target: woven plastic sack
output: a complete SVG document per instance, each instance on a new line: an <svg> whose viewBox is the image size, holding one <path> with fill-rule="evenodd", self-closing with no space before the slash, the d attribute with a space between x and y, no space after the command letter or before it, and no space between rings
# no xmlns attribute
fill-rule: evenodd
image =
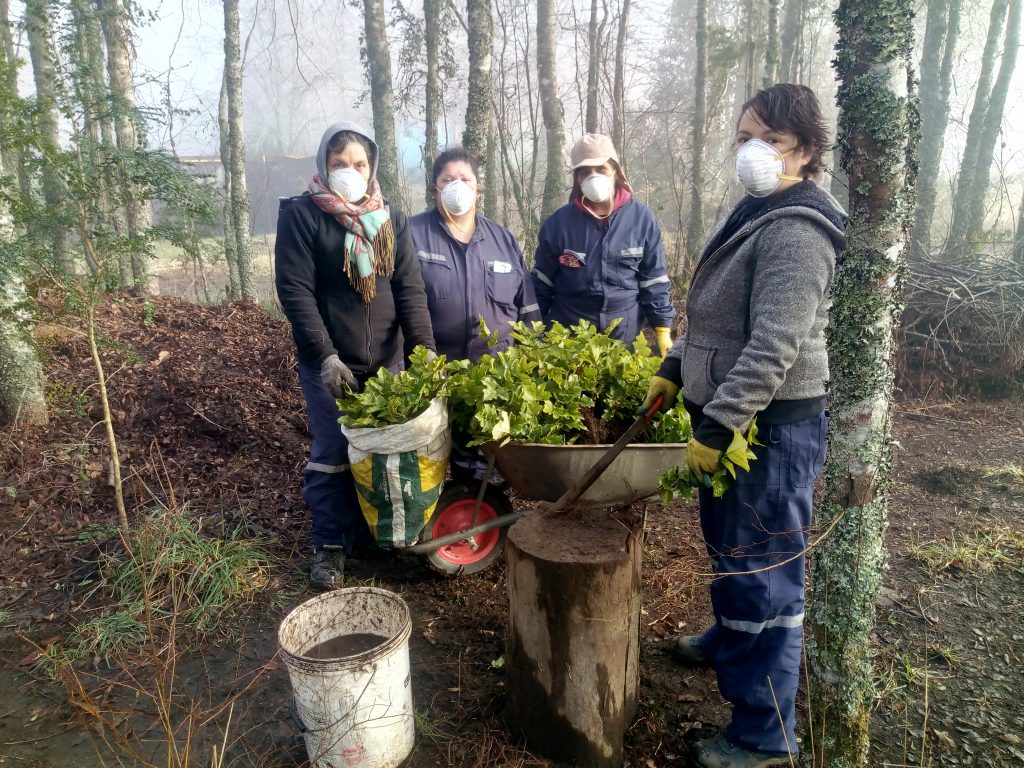
<svg viewBox="0 0 1024 768"><path fill-rule="evenodd" d="M385 548L404 548L414 543L435 510L447 470L451 448L451 437L446 406L442 399L434 399L422 414L405 423L379 428L348 428L342 424L342 431L349 442L349 460L362 512L379 546Z"/></svg>

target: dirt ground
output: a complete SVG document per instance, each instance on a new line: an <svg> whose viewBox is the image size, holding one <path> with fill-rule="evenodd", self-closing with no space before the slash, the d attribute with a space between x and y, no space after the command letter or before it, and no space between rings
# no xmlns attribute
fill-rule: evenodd
<svg viewBox="0 0 1024 768"><path fill-rule="evenodd" d="M306 764L286 671L277 653L276 627L288 610L310 596L303 573L308 520L299 493L308 439L287 326L257 309L238 305L201 307L168 297L116 299L101 311L98 323L133 520L170 494L211 533L236 530L269 540L274 560L267 583L252 603L225 619L202 641L183 631L173 637L174 653L152 646L77 665L77 680L52 681L38 667L39 648L66 637L71 625L104 608L87 594L97 557L112 541L93 532L115 520L93 371L74 315L59 313L59 297L43 296L49 316L37 333L44 354L52 416L49 427L0 432L0 583L0 764L59 768L86 765L177 765L168 756L153 692L167 691L181 751L190 723L197 764L211 764L214 746L230 766L296 766ZM1024 404L1006 402L901 403L896 421L897 479L890 505L889 560L875 634L877 700L872 725L872 766L1024 766L1024 476ZM402 594L412 610L411 664L418 739L409 767L548 766L513 741L503 725L506 673L502 663L508 604L501 562L479 575L441 578L420 559L401 557L350 560L350 584L375 584ZM710 619L704 554L694 503L648 503L644 566L640 709L627 734L626 766L689 766L688 745L720 728L729 717L711 671L682 670L660 649L666 638L702 629ZM109 747L98 737L104 720Z"/></svg>

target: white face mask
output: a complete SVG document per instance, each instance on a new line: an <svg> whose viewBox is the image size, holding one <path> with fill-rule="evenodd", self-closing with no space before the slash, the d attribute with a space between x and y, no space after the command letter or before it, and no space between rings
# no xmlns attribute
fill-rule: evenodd
<svg viewBox="0 0 1024 768"><path fill-rule="evenodd" d="M476 201L476 193L468 184L459 178L445 185L442 191L441 198L443 205L451 215L460 216L472 210Z"/></svg>
<svg viewBox="0 0 1024 768"><path fill-rule="evenodd" d="M615 182L613 178L602 173L595 172L584 179L581 185L582 194L589 200L596 203L601 203L607 201L611 196L614 191L614 186Z"/></svg>
<svg viewBox="0 0 1024 768"><path fill-rule="evenodd" d="M348 202L358 202L365 197L369 183L356 168L347 167L336 169L330 173L329 182L331 188Z"/></svg>
<svg viewBox="0 0 1024 768"><path fill-rule="evenodd" d="M743 143L736 153L736 172L747 193L754 197L765 197L776 191L783 180L803 181L802 177L785 176L785 157L793 152L793 148L783 154L761 139L750 139Z"/></svg>

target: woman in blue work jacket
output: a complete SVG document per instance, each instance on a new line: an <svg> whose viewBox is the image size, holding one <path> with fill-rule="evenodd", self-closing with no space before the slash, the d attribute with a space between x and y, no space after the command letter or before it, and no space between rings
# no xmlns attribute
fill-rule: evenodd
<svg viewBox="0 0 1024 768"><path fill-rule="evenodd" d="M539 309L519 245L512 232L477 212L478 182L478 159L462 146L442 151L433 164L432 181L436 189L436 206L411 218L410 227L427 293L429 310L438 352L450 359L468 359L475 361L485 354L496 354L511 343L510 324L517 320L531 321L540 319ZM491 347L480 336L481 317L492 333L497 333L498 343Z"/></svg>
<svg viewBox="0 0 1024 768"><path fill-rule="evenodd" d="M575 144L571 152L573 182L569 202L553 213L540 228L532 280L544 321L571 325L585 319L604 331L616 320L620 321L611 335L632 345L645 322L655 329L658 353L663 356L671 346L671 327L674 316L659 223L654 213L633 197L610 137L587 133Z"/></svg>

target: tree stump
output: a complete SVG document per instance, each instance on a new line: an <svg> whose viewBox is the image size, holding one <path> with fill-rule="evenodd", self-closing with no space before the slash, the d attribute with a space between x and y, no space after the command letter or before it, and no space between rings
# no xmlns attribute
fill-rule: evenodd
<svg viewBox="0 0 1024 768"><path fill-rule="evenodd" d="M635 713L639 675L639 641L642 523L636 516L612 515L607 509L547 515L541 512L528 513L510 528L506 551L510 612L508 645L509 703L507 717L510 727L524 737L530 749L562 763L593 768L619 768L623 763L623 736Z"/></svg>

